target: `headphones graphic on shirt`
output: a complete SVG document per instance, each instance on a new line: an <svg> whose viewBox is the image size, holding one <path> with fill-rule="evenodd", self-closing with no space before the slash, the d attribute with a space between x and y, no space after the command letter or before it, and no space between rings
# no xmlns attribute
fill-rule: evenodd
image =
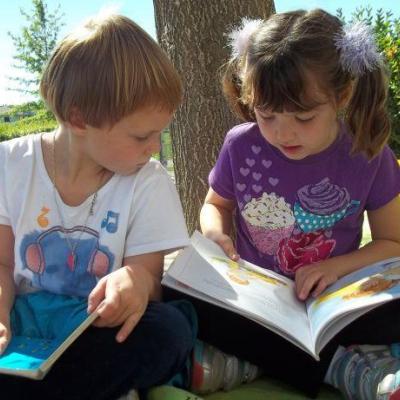
<svg viewBox="0 0 400 400"><path fill-rule="evenodd" d="M64 228L61 226L54 226L54 227L42 233L36 238L35 242L28 245L25 251L25 261L27 268L36 274L44 274L46 265L43 248L41 242L47 236L55 232L60 232L65 235L69 235L77 231L84 232L95 238L96 240L89 257L89 261L87 267L87 272L100 278L108 273L110 265L110 261L108 256L106 253L99 249L99 233L92 229L84 226L79 226L69 229ZM72 267L75 269L76 265Z"/></svg>

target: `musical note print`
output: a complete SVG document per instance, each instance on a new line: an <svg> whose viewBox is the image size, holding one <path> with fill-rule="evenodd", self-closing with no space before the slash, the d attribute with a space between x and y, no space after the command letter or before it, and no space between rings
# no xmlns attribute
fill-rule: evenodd
<svg viewBox="0 0 400 400"><path fill-rule="evenodd" d="M108 211L107 214L106 218L103 219L101 224L101 228L105 228L106 229L108 233L114 233L118 230L119 213L117 213L112 211Z"/></svg>
<svg viewBox="0 0 400 400"><path fill-rule="evenodd" d="M49 225L49 221L46 215L49 213L50 209L46 208L48 207L43 206L41 210L41 214L37 217L37 221L40 227L45 228Z"/></svg>

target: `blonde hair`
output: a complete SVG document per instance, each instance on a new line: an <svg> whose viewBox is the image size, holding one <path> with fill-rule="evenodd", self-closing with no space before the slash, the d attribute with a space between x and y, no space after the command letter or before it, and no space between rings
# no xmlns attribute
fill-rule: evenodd
<svg viewBox="0 0 400 400"><path fill-rule="evenodd" d="M104 17L92 18L81 27L63 39L55 50L44 70L40 84L40 93L47 105L60 121L69 121L73 111L78 110L86 124L96 127L114 124L124 117L143 107L154 106L173 112L180 104L182 97L182 87L180 78L167 56L149 35L129 18L119 15L109 15Z"/></svg>
<svg viewBox="0 0 400 400"><path fill-rule="evenodd" d="M243 120L254 121L254 107L269 108L276 112L289 111L303 111L311 109L319 104L317 99L311 97L307 91L311 79L315 79L320 88L336 105L352 87L350 99L344 112L344 119L347 123L353 136L353 152L364 152L370 159L378 154L386 143L390 134L390 121L386 107L388 88L387 71L382 63L373 70L357 76L352 76L350 72L344 69L340 62L340 53L335 44L335 37L342 34L343 25L339 19L320 9L316 9L308 12L302 10L272 15L268 20L264 21L251 37L244 56L233 59L225 66L223 78L223 88L225 96L234 112Z"/></svg>

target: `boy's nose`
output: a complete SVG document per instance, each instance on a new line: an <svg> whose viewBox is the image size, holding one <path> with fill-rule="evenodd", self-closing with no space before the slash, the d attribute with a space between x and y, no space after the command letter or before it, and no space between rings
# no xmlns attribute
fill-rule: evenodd
<svg viewBox="0 0 400 400"><path fill-rule="evenodd" d="M151 155L152 154L159 153L161 148L161 139L159 136L155 136L151 141L149 144L148 149L147 149L149 154Z"/></svg>

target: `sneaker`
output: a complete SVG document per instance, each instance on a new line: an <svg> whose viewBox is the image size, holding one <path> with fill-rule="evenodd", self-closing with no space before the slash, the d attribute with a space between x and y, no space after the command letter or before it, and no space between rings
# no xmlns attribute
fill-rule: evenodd
<svg viewBox="0 0 400 400"><path fill-rule="evenodd" d="M389 346L376 346L365 345L350 347L344 351L333 361L330 374L330 383L341 391L345 398L351 400L355 399L360 400L400 400L400 388L398 389L400 382L400 360L392 355Z"/></svg>
<svg viewBox="0 0 400 400"><path fill-rule="evenodd" d="M201 341L196 341L193 353L193 361L191 390L200 394L206 394L215 392L221 389L227 391L244 383L250 382L257 378L260 374L260 369L256 366L246 361L240 360L234 356L226 354L212 346Z"/></svg>
<svg viewBox="0 0 400 400"><path fill-rule="evenodd" d="M379 383L377 389L377 400L400 400L400 369L387 374L384 377ZM390 346L391 355L397 359L400 359L400 343L395 343Z"/></svg>
<svg viewBox="0 0 400 400"><path fill-rule="evenodd" d="M394 373L387 374L383 379L379 382L377 390L377 400L400 400L400 369Z"/></svg>

